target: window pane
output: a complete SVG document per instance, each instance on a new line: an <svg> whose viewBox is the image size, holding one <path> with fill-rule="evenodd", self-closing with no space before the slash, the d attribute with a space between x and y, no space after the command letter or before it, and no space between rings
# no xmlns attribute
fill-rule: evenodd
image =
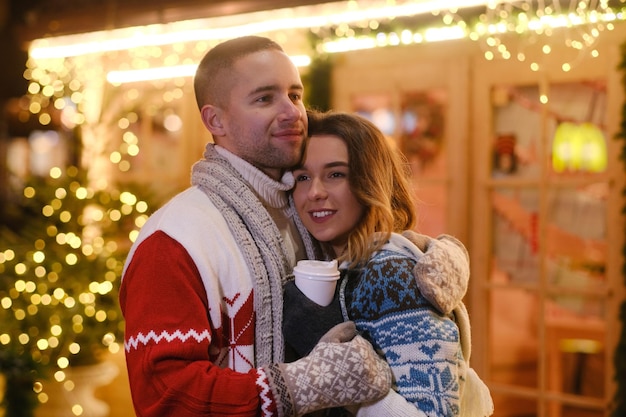
<svg viewBox="0 0 626 417"><path fill-rule="evenodd" d="M606 342L605 303L602 298L577 295L560 294L552 296L547 299L545 320L548 374L547 386L549 391L601 398L604 396L604 366L606 359Z"/></svg>
<svg viewBox="0 0 626 417"><path fill-rule="evenodd" d="M583 175L602 173L607 169L607 135L604 128L604 124L606 108L606 83L601 81L581 81L579 82L551 84L549 88L548 103L549 109L547 121L549 142L551 146L551 172L559 176L568 175Z"/></svg>
<svg viewBox="0 0 626 417"><path fill-rule="evenodd" d="M443 89L433 89L426 91L405 92L401 98L401 112L400 147L406 156L412 164L414 174L423 180L427 178L441 178L446 174L445 139L445 131L447 104L447 91Z"/></svg>
<svg viewBox="0 0 626 417"><path fill-rule="evenodd" d="M491 291L490 302L490 327L491 337L489 361L490 370L489 375L493 382L516 386L537 387L538 383L538 368L539 364L538 341L539 300L535 292L522 289L504 288L498 288Z"/></svg>
<svg viewBox="0 0 626 417"><path fill-rule="evenodd" d="M363 93L352 97L352 107L355 112L371 121L386 135L391 137L395 135L396 131L396 118L392 106L392 100L391 95L383 93L379 94L367 94Z"/></svg>
<svg viewBox="0 0 626 417"><path fill-rule="evenodd" d="M493 191L492 197L493 217L493 251L495 263L493 267L492 278L493 282L508 283L537 283L539 279L538 234L538 194L536 190L526 189L498 188Z"/></svg>
<svg viewBox="0 0 626 417"><path fill-rule="evenodd" d="M608 192L608 185L603 182L580 187L553 188L549 193L548 227L546 238L548 257L547 263L549 280L551 284L564 287L581 289L603 287L606 283L605 273L607 252L606 233L606 200Z"/></svg>
<svg viewBox="0 0 626 417"><path fill-rule="evenodd" d="M540 97L538 86L499 86L492 89L493 121L493 132L492 155L493 159L492 174L493 178L538 178L540 170L539 152L541 148L542 130L542 115Z"/></svg>

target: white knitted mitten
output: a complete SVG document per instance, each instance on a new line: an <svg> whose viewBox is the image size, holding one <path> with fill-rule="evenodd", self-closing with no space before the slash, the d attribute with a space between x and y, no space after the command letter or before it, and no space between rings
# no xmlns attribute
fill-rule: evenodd
<svg viewBox="0 0 626 417"><path fill-rule="evenodd" d="M469 255L464 245L457 239L449 235L441 235L434 239L416 233L412 231L406 231L402 234L425 253L417 259L417 263L414 269L414 273L419 290L424 296L429 301L442 313L449 314L463 298L467 290L470 274Z"/></svg>
<svg viewBox="0 0 626 417"><path fill-rule="evenodd" d="M391 372L387 363L377 355L370 343L357 334L353 322L344 322L332 328L318 343L309 355L292 363L276 364L264 368L277 403L279 417L301 416L307 413L327 408L338 407L377 400L387 394L391 386Z"/></svg>
<svg viewBox="0 0 626 417"><path fill-rule="evenodd" d="M413 404L409 402L402 396L392 389L387 395L380 400L372 403L364 404L359 407L346 407L354 416L359 417L428 417L428 414L424 411L419 409Z"/></svg>

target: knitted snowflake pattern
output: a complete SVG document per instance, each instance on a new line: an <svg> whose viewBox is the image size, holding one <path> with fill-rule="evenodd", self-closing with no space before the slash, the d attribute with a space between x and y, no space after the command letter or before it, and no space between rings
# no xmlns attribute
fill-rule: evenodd
<svg viewBox="0 0 626 417"><path fill-rule="evenodd" d="M392 250L381 250L374 255L365 268L359 271L350 271L346 291L346 302L350 319L354 320L359 331L384 355L392 370L399 393L429 417L459 416L459 368L462 358L458 327L451 317L439 313L419 292L412 271L416 261Z"/></svg>

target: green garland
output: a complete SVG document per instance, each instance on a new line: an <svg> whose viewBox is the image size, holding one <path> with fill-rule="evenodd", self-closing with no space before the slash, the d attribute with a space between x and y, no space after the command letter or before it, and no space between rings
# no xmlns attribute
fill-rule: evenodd
<svg viewBox="0 0 626 417"><path fill-rule="evenodd" d="M315 57L312 61L307 73L302 77L307 95L307 107L321 111L326 111L331 109L331 84L332 62L328 55L323 57Z"/></svg>
<svg viewBox="0 0 626 417"><path fill-rule="evenodd" d="M331 55L317 52L321 42L320 35L310 31L307 36L311 51L315 51L307 71L302 75L302 79L305 89L306 95L305 99L307 107L321 111L327 111L331 109L331 92L332 90L331 77L333 66L333 59Z"/></svg>
<svg viewBox="0 0 626 417"><path fill-rule="evenodd" d="M618 342L614 356L615 378L617 383L617 387L614 399L614 408L611 415L613 417L619 417L626 416L626 301L621 303L620 312L620 320L622 325L620 338ZM623 140L620 158L626 168L626 101L622 106L622 119L620 129L615 138ZM623 72L622 81L625 92L626 90L626 43L621 45L622 60L618 68ZM626 286L626 262L622 266L622 275L624 279L624 283ZM623 257L626 258L626 246L622 248ZM622 195L626 196L626 189L622 191ZM622 211L626 214L626 206Z"/></svg>

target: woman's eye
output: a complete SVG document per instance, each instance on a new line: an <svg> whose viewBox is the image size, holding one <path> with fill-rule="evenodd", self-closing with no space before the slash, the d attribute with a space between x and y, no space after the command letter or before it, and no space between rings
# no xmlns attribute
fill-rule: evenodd
<svg viewBox="0 0 626 417"><path fill-rule="evenodd" d="M334 178L342 178L347 177L347 174L342 172L332 172L329 176L329 177Z"/></svg>
<svg viewBox="0 0 626 417"><path fill-rule="evenodd" d="M309 177L307 175L303 174L299 174L294 176L296 182L300 182L308 180Z"/></svg>

